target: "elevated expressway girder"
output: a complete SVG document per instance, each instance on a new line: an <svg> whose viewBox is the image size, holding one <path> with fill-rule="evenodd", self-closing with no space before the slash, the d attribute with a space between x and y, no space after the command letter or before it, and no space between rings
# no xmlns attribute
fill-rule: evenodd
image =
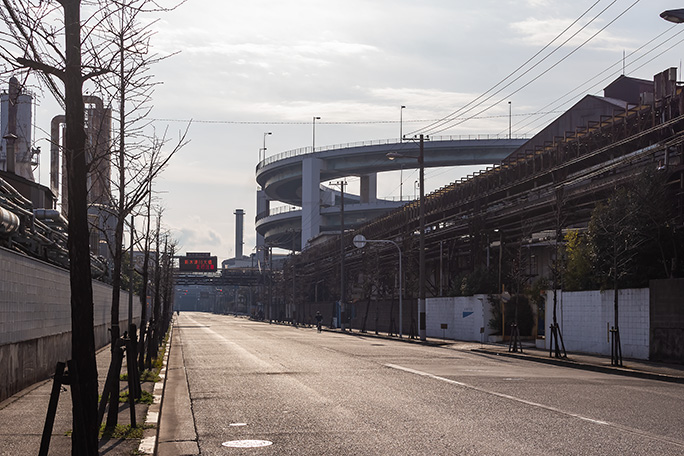
<svg viewBox="0 0 684 456"><path fill-rule="evenodd" d="M257 166L256 179L262 190L264 199L283 202L303 209L270 214L266 203L257 216L256 227L261 243L288 249L301 250L302 245L320 233L340 231L340 212L339 191L320 186L321 182L352 176L362 177L362 195L345 195L344 215L346 228L352 228L403 204L402 201L378 200L376 193L376 179L377 173L418 167L419 142L415 141L405 141L343 146L312 152L310 148L269 157ZM526 139L456 139L452 137L434 138L424 142L424 163L426 168L497 164L525 143ZM389 152L403 155L393 160L386 158Z"/></svg>

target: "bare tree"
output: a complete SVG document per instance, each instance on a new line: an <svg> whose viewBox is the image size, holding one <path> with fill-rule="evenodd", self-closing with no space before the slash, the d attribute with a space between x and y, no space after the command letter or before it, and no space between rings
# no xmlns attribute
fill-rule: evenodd
<svg viewBox="0 0 684 456"><path fill-rule="evenodd" d="M596 271L604 278L604 285L612 286L614 294L614 326L612 330L611 364L622 366L622 355L619 326L619 314L618 291L621 279L630 273L635 264L639 249L645 240L643 232L640 228L640 210L635 205L635 198L625 189L617 189L605 203L597 205L593 211L589 227L589 233L591 241Z"/></svg>
<svg viewBox="0 0 684 456"><path fill-rule="evenodd" d="M72 381L73 418L72 455L97 455L97 399L98 389L94 342L93 307L87 211L87 186L86 139L84 127L83 83L101 74L102 70L89 66L82 60L81 17L81 0L59 0L55 2L26 2L3 0L1 14L8 31L0 34L0 56L6 64L5 70L14 72L22 70L35 73L44 81L65 109L66 130L64 142L68 176L68 245L70 266L72 340L72 363L69 370ZM60 6L63 16L59 21Z"/></svg>
<svg viewBox="0 0 684 456"><path fill-rule="evenodd" d="M563 229L565 221L563 208L564 204L564 192L562 186L557 186L555 192L554 207L555 205L555 230L554 257L551 265L551 269L553 281L553 309L550 339L550 357L552 353L557 358L566 358L567 356L562 336L562 332L557 320L558 292L562 288L563 268L565 264L564 255L564 249L562 245Z"/></svg>
<svg viewBox="0 0 684 456"><path fill-rule="evenodd" d="M66 111L65 152L67 166L69 237L69 249L72 297L72 360L78 370L71 369L79 379L74 386L74 454L97 454L97 374L95 361L88 219L88 168L103 159L95 149L86 148L84 104L84 82L95 81L102 92L118 102L119 113L117 226L114 237L115 265L112 319L114 341L118 337L120 274L121 268L123 228L125 219L149 192L152 182L171 157L185 142L184 132L170 153L162 155L162 147L166 142L165 133L160 139L151 133L147 148L130 153L131 125L145 117L153 86L147 68L160 58L149 55L150 26L139 26L138 14L163 11L151 0L125 0L121 2L108 2L81 0L64 0L37 2L24 2L17 0L3 0L0 14L8 30L0 32L0 58L4 63L4 72L23 72L25 80L33 73L46 85ZM86 20L81 19L81 9L89 11ZM132 100L130 107L126 105L126 100Z"/></svg>
<svg viewBox="0 0 684 456"><path fill-rule="evenodd" d="M98 80L97 87L103 98L110 102L116 115L116 139L107 152L116 171L116 179L112 182L111 209L106 212L114 216L114 239L107 239L113 261L111 319L112 350L116 350L121 331L119 325L122 260L123 256L123 237L126 220L147 197L151 190L154 179L160 174L174 154L184 146L187 129L167 154L162 151L167 144L166 131L161 138L157 137L146 118L151 109L151 99L155 85L150 72L150 66L164 58L151 53L150 48L153 22L142 25L140 17L143 13L169 11L160 8L152 0L125 0L118 2L106 3L107 13L102 15L102 35L104 44L97 54L99 65L112 69ZM112 394L107 421L108 429L116 426L118 419L118 398ZM129 337L135 337L134 327L128 327ZM114 387L118 392L118 376Z"/></svg>

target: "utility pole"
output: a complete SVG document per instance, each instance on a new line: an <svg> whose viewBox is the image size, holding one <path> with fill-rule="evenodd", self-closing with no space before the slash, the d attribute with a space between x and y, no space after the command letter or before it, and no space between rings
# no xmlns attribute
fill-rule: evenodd
<svg viewBox="0 0 684 456"><path fill-rule="evenodd" d="M425 290L425 206L424 183L424 136L422 133L419 137L419 158L418 156L419 170L420 200L419 207L419 217L420 221L419 234L419 303L418 307L419 319L419 337L421 341L426 341L426 304L425 299L426 295Z"/></svg>
<svg viewBox="0 0 684 456"><path fill-rule="evenodd" d="M340 198L340 253L341 257L340 264L340 296L341 318L342 320L341 325L342 331L346 330L345 323L347 317L346 314L345 278L345 256L344 249L345 251L344 236L345 229L344 214L344 187L348 184L344 181L339 181L332 185L339 185L341 197Z"/></svg>

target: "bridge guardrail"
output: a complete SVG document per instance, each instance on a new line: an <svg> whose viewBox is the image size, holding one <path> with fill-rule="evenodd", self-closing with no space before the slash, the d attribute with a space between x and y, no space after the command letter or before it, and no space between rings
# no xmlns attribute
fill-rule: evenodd
<svg viewBox="0 0 684 456"><path fill-rule="evenodd" d="M290 206L280 206L272 209L268 211L264 211L260 213L255 217L255 221L258 221L268 217L291 212L301 211L302 207ZM395 196L390 196L378 198L377 203L388 202L404 202L409 203L418 199L410 195L405 195L401 197ZM345 203L345 207L356 207L361 205L376 204L376 203Z"/></svg>
<svg viewBox="0 0 684 456"><path fill-rule="evenodd" d="M398 139L383 139L381 140L374 140L362 141L323 146L317 146L315 152L311 146L308 146L279 153L265 158L257 164L257 170L277 161L298 156L305 155L334 150L356 147L391 144L402 144L411 140L404 140L403 142ZM478 134L476 135L458 135L436 136L430 136L430 141L476 140L499 139L528 139L524 136L517 136L510 138L506 135L498 134Z"/></svg>

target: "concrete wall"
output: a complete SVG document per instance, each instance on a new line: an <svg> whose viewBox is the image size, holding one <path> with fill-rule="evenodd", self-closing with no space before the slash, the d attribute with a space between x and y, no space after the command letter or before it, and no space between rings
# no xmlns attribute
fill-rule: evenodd
<svg viewBox="0 0 684 456"><path fill-rule="evenodd" d="M613 290L607 291L559 292L558 319L566 349L571 352L580 352L610 355L609 328L614 325ZM480 342L487 341L489 335L494 331L487 326L491 316L491 307L485 294L471 297L430 298L426 300L426 310L427 314L426 327L428 337ZM649 359L649 289L626 289L619 291L619 320L623 356L628 358ZM551 324L553 313L553 291L548 291L546 297L546 328ZM484 337L480 333L481 326L485 328ZM447 328L442 330L442 324L446 324ZM545 343L549 349L549 338Z"/></svg>
<svg viewBox="0 0 684 456"><path fill-rule="evenodd" d="M487 326L491 316L491 308L486 295L477 295L470 297L447 297L426 299L426 333L429 338L443 338L468 341L484 342L493 331ZM446 329L442 329L442 325L446 325ZM484 327L484 333L479 332Z"/></svg>
<svg viewBox="0 0 684 456"><path fill-rule="evenodd" d="M3 374L0 378L0 402L23 388L51 376L58 361L65 361L71 358L71 321L69 272L51 265L0 248L0 364ZM95 344L97 349L110 343L109 333L111 305L111 286L98 282L93 282ZM128 293L122 292L120 303L121 326L125 328L128 311ZM140 303L137 295L133 300L133 312L135 323L140 324Z"/></svg>
<svg viewBox="0 0 684 456"><path fill-rule="evenodd" d="M671 279L669 280L655 280L650 282L650 360L684 363L684 279Z"/></svg>
<svg viewBox="0 0 684 456"><path fill-rule="evenodd" d="M605 355L610 356L609 328L614 326L614 291L558 292L557 318L562 334L566 350L570 352L581 352ZM649 359L649 289L623 289L618 292L620 334L623 356L627 358ZM548 291L546 297L546 328L553 322L553 291ZM551 341L548 337L545 344L547 350Z"/></svg>

